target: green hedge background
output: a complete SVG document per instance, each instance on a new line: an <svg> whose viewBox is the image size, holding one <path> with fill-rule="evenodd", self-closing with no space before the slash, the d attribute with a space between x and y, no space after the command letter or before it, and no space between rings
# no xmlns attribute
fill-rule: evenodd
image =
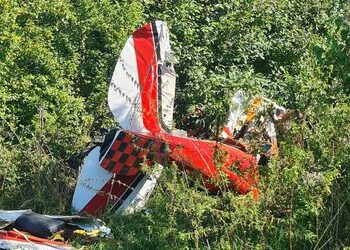
<svg viewBox="0 0 350 250"><path fill-rule="evenodd" d="M116 126L106 103L107 91L115 63L128 35L147 21L158 19L167 21L171 34L172 46L179 60L176 69L178 75L175 117L176 127L187 130L196 129L198 137L212 138L225 120L231 93L240 88L251 94L262 94L296 112L289 128L279 134L281 158L261 170L261 198L256 202L249 197L226 192L222 197L213 197L188 186L186 180L173 166L168 166L147 206L147 213L141 212L131 216L109 214L104 217L116 237L113 241L100 241L89 247L99 249L134 248L165 249L192 248L247 249L278 249L341 248L350 245L350 183L350 121L350 3L339 0L248 0L182 0L176 1L134 0L65 0L55 1L33 0L0 0L0 209L20 209L29 208L42 213L69 213L71 195L74 189L77 173L68 167L68 160L71 155L84 149L99 128Z"/></svg>

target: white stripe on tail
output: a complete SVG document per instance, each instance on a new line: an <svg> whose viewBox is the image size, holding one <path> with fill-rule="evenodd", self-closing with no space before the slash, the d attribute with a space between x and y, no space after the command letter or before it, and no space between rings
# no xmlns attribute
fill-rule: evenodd
<svg viewBox="0 0 350 250"><path fill-rule="evenodd" d="M147 24L133 33L133 34L128 40L122 51L114 72L108 94L108 100L109 106L115 118L120 124L122 128L128 130L139 133L146 132L156 133L162 130L170 130L172 125L176 75L171 62L174 57L170 48L169 37L169 32L165 23L161 21L156 21Z"/></svg>

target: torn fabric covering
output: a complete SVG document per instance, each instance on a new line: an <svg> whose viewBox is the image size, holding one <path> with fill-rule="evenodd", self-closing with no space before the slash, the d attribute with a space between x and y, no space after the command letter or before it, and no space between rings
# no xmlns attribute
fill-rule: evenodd
<svg viewBox="0 0 350 250"><path fill-rule="evenodd" d="M244 95L243 91L238 91L233 95L231 109L230 108L227 124L224 128L222 134L221 134L223 138L233 138L241 141L243 144L248 146L250 152L254 154L263 154L268 157L274 155L278 155L277 139L276 134L275 123L279 120L281 120L286 113L286 109L272 101L264 97L256 96L250 100Z"/></svg>
<svg viewBox="0 0 350 250"><path fill-rule="evenodd" d="M236 130L237 132L241 126L239 125L244 118L244 112L246 108L247 104L247 99L244 95L242 91L237 91L233 96L231 101L231 105L228 118L227 123L224 128L221 135L224 138L232 138Z"/></svg>

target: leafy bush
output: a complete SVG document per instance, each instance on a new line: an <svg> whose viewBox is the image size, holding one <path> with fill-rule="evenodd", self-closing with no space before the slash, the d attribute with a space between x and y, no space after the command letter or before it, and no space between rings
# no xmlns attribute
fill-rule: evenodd
<svg viewBox="0 0 350 250"><path fill-rule="evenodd" d="M8 208L30 207L42 212L62 212L69 207L69 198L66 194L74 188L74 174L69 171L66 162L70 155L85 147L93 133L104 124L111 124L109 112L106 112L105 98L115 61L127 37L141 21L141 4L129 2L113 3L104 0L99 3L92 1L61 1L54 3L39 0L26 2L18 1L2 1L0 7L1 32L0 37L1 50L0 54L1 74L0 94L1 148L0 160L1 164L0 175L2 184L0 206Z"/></svg>
<svg viewBox="0 0 350 250"><path fill-rule="evenodd" d="M347 2L336 0L296 1L201 1L156 1L152 0L118 1L67 0L50 3L41 0L29 1L16 1L0 0L0 126L0 208L32 208L36 211L62 213L68 210L76 174L67 168L66 161L72 153L82 149L101 126L114 126L105 101L109 80L118 55L127 37L146 20L162 19L168 23L171 33L172 46L179 60L176 69L178 76L175 118L176 126L204 138L214 138L225 121L230 97L235 90L242 89L249 95L263 94L295 112L288 126L282 126L279 135L281 158L261 168L261 198L256 203L248 196L239 196L233 193L225 193L217 198L188 185L187 178L171 166L167 167L155 192L148 204L146 212L140 212L132 216L106 215L106 219L113 230L116 241L95 244L92 248L270 248L274 249L295 248L332 248L349 246L350 229L346 222L350 219L349 152L349 114L349 44L350 6Z"/></svg>

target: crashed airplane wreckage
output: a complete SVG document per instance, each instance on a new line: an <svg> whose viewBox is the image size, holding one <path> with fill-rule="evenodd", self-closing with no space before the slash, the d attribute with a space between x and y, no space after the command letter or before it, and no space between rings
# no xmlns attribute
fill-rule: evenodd
<svg viewBox="0 0 350 250"><path fill-rule="evenodd" d="M0 249L75 249L62 241L66 240L64 239L81 237L89 239L90 241L98 237L106 237L111 238L112 236L110 228L106 227L104 223L100 220L92 217L70 216L61 216L43 215L35 213L30 210L0 210Z"/></svg>
<svg viewBox="0 0 350 250"><path fill-rule="evenodd" d="M248 113L244 119L244 124L237 130L238 121L242 118L243 112L235 110L230 113L228 123L223 132L224 142L204 140L188 137L185 131L172 129L175 91L175 84L176 76L172 63L174 56L169 44L169 32L165 23L161 21L155 21L146 24L131 35L127 41L120 55L113 74L108 94L108 101L110 109L122 128L109 134L101 145L94 148L86 158L82 167L72 202L73 209L81 214L100 214L107 207L113 208L120 212L130 213L143 206L153 189L165 163L175 162L178 167L190 173L196 172L201 174L205 182L205 188L210 192L215 193L221 188L212 183L224 176L229 180L226 189L233 190L240 194L246 194L251 193L256 200L259 196L259 192L256 186L258 182L258 166L257 157L248 153L244 145L240 144L237 139L243 138L254 124L254 118L263 104L267 105L274 110L276 119L280 119L286 110L266 99L257 98L250 102ZM272 119L265 123L270 137L270 151L277 147ZM154 170L149 176L141 171L142 164L152 165ZM240 95L235 95L233 101L238 105L240 110L244 108ZM217 167L218 162L217 156L220 151L220 171Z"/></svg>
<svg viewBox="0 0 350 250"><path fill-rule="evenodd" d="M235 93L232 99L233 107L229 114L227 124L221 133L222 141L201 140L187 136L186 131L172 129L174 104L176 75L172 63L174 56L170 48L168 28L164 22L156 21L147 24L135 31L124 46L114 72L108 94L109 107L122 129L110 132L99 145L90 150L81 169L72 202L73 209L80 214L100 215L108 207L116 209L117 212L130 213L142 208L153 190L165 164L173 162L181 169L189 173L200 173L203 178L205 188L212 193L216 193L223 188L216 184L223 178L227 181L224 190L234 190L241 195L251 193L256 200L259 195L258 184L258 163L265 159L278 154L277 141L274 123L282 119L286 112L284 108L263 97L256 97L249 101L244 96L242 90ZM53 216L36 214L29 210L8 211L0 210L0 249L73 249L69 244L55 241L76 236L99 237L112 237L111 230L105 226L103 222L96 218L76 216ZM148 175L142 171L143 164L150 165L153 171ZM262 149L254 150L257 139ZM256 138L257 134L264 138Z"/></svg>

